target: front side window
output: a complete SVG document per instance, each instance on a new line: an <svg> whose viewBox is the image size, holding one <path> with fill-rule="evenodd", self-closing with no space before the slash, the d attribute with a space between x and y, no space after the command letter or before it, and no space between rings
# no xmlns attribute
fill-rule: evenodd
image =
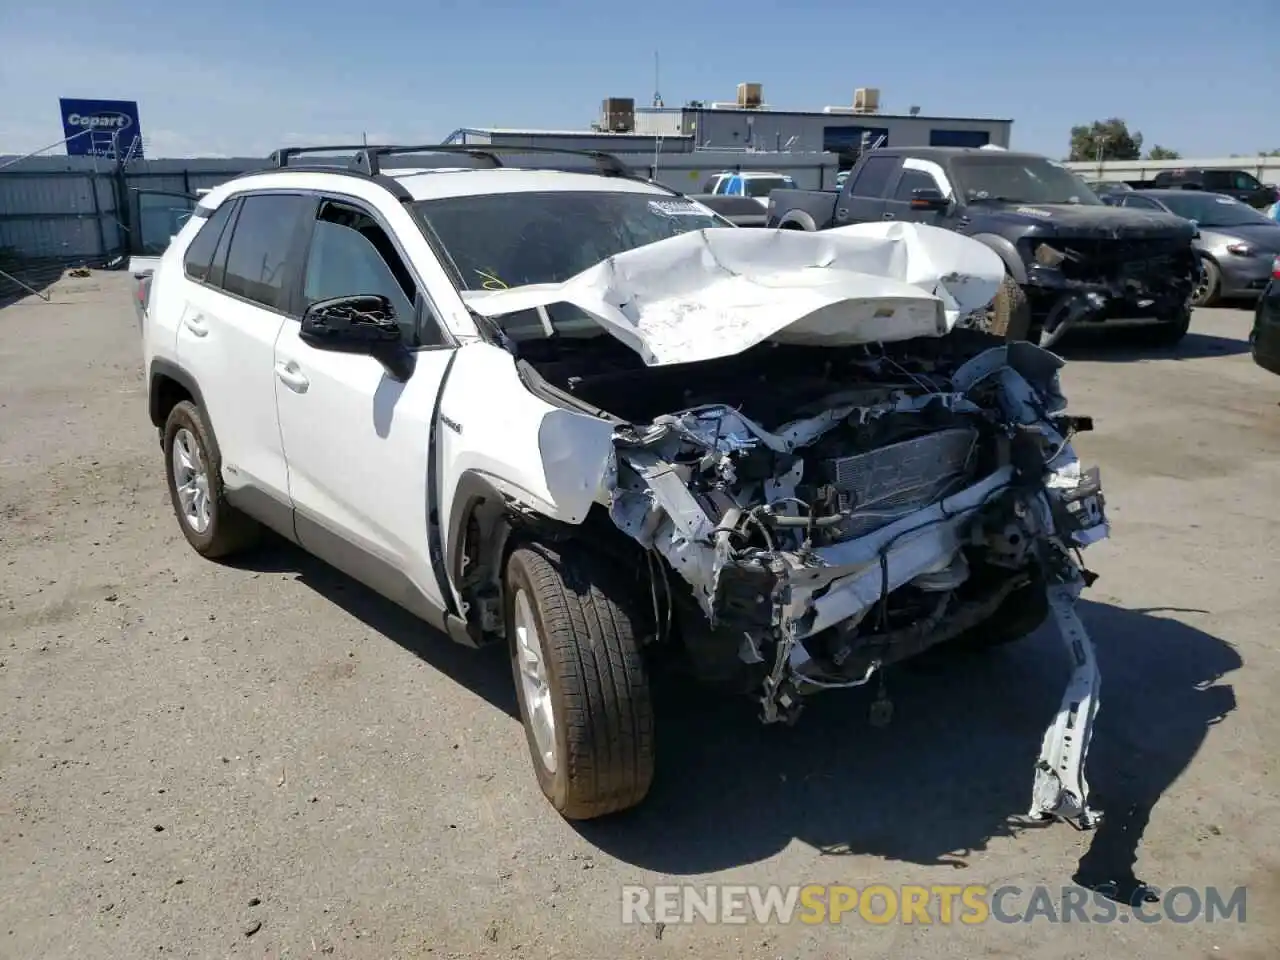
<svg viewBox="0 0 1280 960"><path fill-rule="evenodd" d="M321 300L342 296L381 295L389 299L407 342L415 343L415 285L411 275L385 232L372 217L355 207L337 202L326 202L321 207L313 231L303 283L304 307Z"/></svg>
<svg viewBox="0 0 1280 960"><path fill-rule="evenodd" d="M303 217L311 208L312 201L301 195L262 194L245 196L232 234L222 286L226 292L243 297L269 308L282 310L286 308L289 258Z"/></svg>
<svg viewBox="0 0 1280 960"><path fill-rule="evenodd" d="M918 189L927 189L941 192L939 185L932 175L923 171L912 169L904 169L895 191L894 201L910 202L914 197L914 191Z"/></svg>

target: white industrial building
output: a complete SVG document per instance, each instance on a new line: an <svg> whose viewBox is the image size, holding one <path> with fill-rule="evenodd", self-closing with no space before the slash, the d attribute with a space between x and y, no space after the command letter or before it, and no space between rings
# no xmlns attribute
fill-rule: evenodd
<svg viewBox="0 0 1280 960"><path fill-rule="evenodd" d="M827 106L817 111L776 110L764 102L761 84L741 83L735 100L722 102L693 101L681 107L637 106L632 98L605 98L599 119L589 130L549 131L490 128L461 128L452 135L453 142L548 146L569 149L603 149L624 154L660 152L664 154L714 151L784 154L838 154L846 167L863 148L871 146L1010 146L1012 119L927 116L913 106L904 115L880 112L880 90L860 87L849 106ZM746 165L760 167L755 160Z"/></svg>

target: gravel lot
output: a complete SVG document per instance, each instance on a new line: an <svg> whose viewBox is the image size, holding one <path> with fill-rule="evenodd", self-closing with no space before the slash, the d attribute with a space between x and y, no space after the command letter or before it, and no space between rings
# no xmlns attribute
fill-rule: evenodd
<svg viewBox="0 0 1280 960"><path fill-rule="evenodd" d="M695 703L675 681L660 686L660 773L647 805L630 817L576 828L559 819L536 791L504 658L456 648L365 590L291 548L275 545L232 567L202 561L183 542L167 501L157 437L146 418L138 336L123 274L61 280L47 303L32 297L0 311L0 958L273 957L734 957L791 958L966 957L1275 957L1280 949L1277 590L1280 579L1280 381L1249 361L1246 310L1203 310L1177 353L1142 348L1120 336L1064 344L1073 411L1095 415L1098 430L1077 440L1084 457L1102 464L1114 538L1086 555L1101 576L1082 611L1098 643L1105 682L1089 771L1097 802L1110 815L1098 832L1012 829L1006 819L1025 810L1040 736L1060 697L1067 663L1052 631L986 658L934 660L889 676L896 719L883 731L867 724L868 697L857 691L817 700L795 729L761 729L745 701ZM1075 876L1141 879L1161 888L1248 885L1247 923L872 925L856 918L838 926L621 926L619 886L628 883L1069 884Z"/></svg>

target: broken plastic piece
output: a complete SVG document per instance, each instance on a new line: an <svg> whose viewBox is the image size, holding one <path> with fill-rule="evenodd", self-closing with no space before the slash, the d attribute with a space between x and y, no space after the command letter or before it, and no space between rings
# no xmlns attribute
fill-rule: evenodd
<svg viewBox="0 0 1280 960"><path fill-rule="evenodd" d="M1075 603L1080 587L1079 583L1051 584L1048 589L1049 605L1062 640L1072 657L1074 668L1057 715L1046 731L1036 769L1029 818L1034 821L1061 820L1083 830L1095 828L1103 814L1088 807L1088 786L1085 774L1085 764L1098 704L1100 680L1093 643L1075 610Z"/></svg>

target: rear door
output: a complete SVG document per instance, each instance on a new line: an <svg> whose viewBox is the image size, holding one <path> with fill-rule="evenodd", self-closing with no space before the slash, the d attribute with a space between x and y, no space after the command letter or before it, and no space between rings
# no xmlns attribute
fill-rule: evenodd
<svg viewBox="0 0 1280 960"><path fill-rule="evenodd" d="M243 195L221 235L205 276L192 276L177 336L177 361L197 382L221 454L223 479L231 497L247 490L265 494L280 503L288 504L288 483L278 420L273 369L275 344L296 295L303 231L313 201L303 194L267 192Z"/></svg>
<svg viewBox="0 0 1280 960"><path fill-rule="evenodd" d="M852 174L845 190L837 200L834 222L835 227L895 218L887 209L887 201L891 184L896 180L902 159L896 155L888 156L870 153Z"/></svg>

